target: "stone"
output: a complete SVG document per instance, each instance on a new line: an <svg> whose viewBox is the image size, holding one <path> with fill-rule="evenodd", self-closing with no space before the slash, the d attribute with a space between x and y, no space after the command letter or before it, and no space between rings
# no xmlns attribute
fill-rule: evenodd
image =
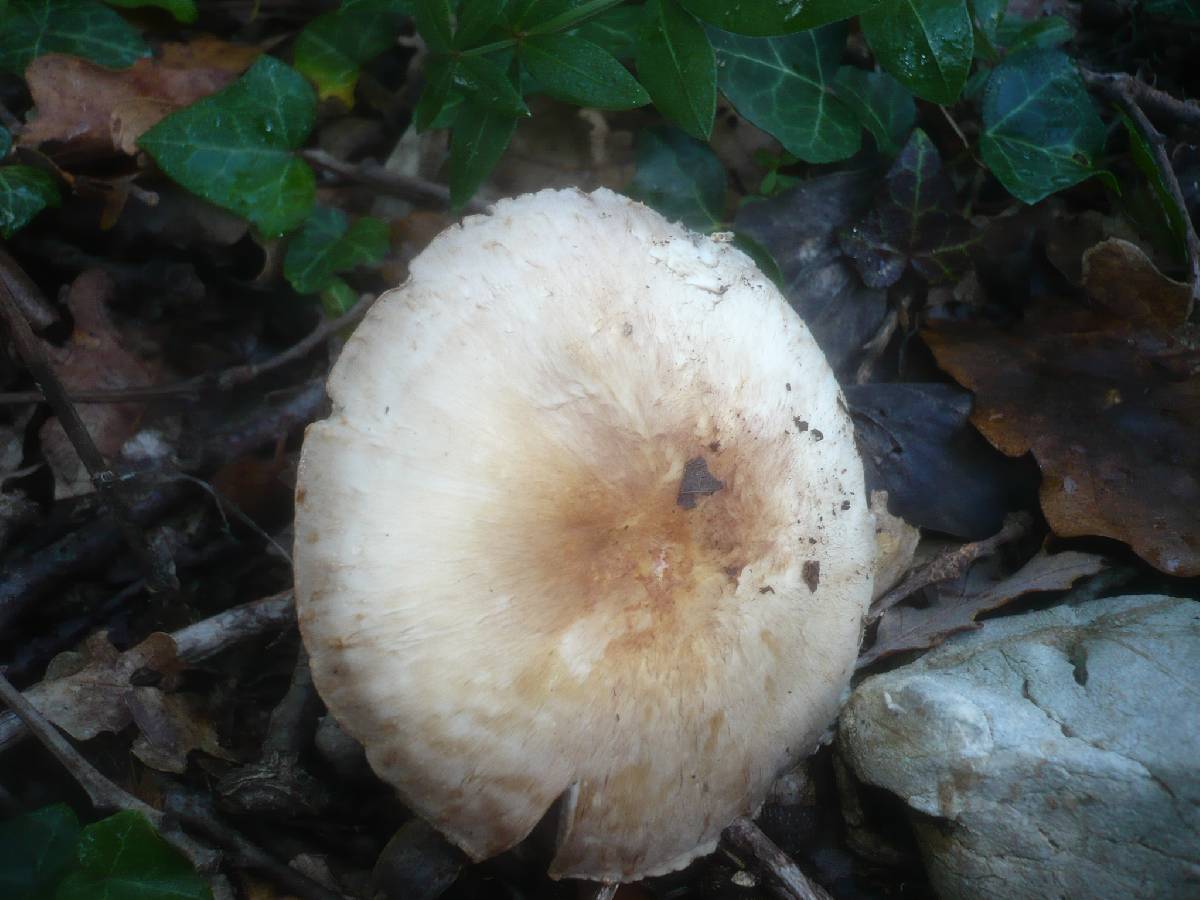
<svg viewBox="0 0 1200 900"><path fill-rule="evenodd" d="M941 898L1163 898L1200 896L1200 691L1195 676L1200 654L1200 602L1161 596L1125 596L987 621L980 630L957 637L911 664L865 680L852 694L839 726L839 748L859 779L890 791L906 801L933 887Z"/></svg>

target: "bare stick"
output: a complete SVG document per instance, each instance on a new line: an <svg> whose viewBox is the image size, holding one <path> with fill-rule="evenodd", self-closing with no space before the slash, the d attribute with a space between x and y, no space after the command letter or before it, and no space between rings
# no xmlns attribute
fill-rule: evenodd
<svg viewBox="0 0 1200 900"><path fill-rule="evenodd" d="M1024 511L1008 515L1000 531L990 537L980 541L964 544L940 554L935 558L913 570L902 582L885 593L874 602L866 618L867 625L874 622L890 608L923 588L958 577L980 558L992 554L1001 546L1019 538L1029 530L1033 522L1032 516Z"/></svg>
<svg viewBox="0 0 1200 900"><path fill-rule="evenodd" d="M806 876L793 859L768 838L751 819L743 817L737 819L724 830L724 838L744 853L750 856L771 876L776 893L787 900L832 900L831 896L821 887Z"/></svg>
<svg viewBox="0 0 1200 900"><path fill-rule="evenodd" d="M117 477L99 451L47 359L40 341L36 336L15 298L23 286L11 276L16 263L0 249L0 312L19 355L39 385L80 459L88 470L100 498L119 527L125 541L138 559L145 573L150 590L160 592L177 590L179 585L175 576L173 563L166 552L155 549L132 517L131 511L118 487Z"/></svg>
<svg viewBox="0 0 1200 900"><path fill-rule="evenodd" d="M239 642L288 625L293 621L292 591L284 592L230 609L172 633L179 658L189 663L201 661ZM28 735L27 722L14 704L8 703L13 712L0 714L0 752L7 750ZM58 740L65 744L65 740L53 727L46 723ZM32 707L22 695L21 702Z"/></svg>
<svg viewBox="0 0 1200 900"><path fill-rule="evenodd" d="M301 150L301 157L319 168L353 182L363 184L418 205L444 207L450 206L450 189L421 178L393 172L376 163L368 161L356 164L343 161L319 149ZM476 213L485 211L485 206L477 201L468 201L465 212Z"/></svg>
<svg viewBox="0 0 1200 900"><path fill-rule="evenodd" d="M1133 121L1149 146L1176 211L1184 225L1189 268L1189 278L1192 288L1188 312L1189 319L1200 296L1200 240L1190 216L1182 190L1166 150L1166 138L1152 124L1142 106L1142 102L1158 104L1157 108L1164 108L1162 98L1167 97L1176 105L1172 107L1178 115L1183 109L1192 110L1187 114L1197 116L1197 120L1188 119L1191 124L1200 119L1200 110L1153 89L1128 75L1121 73L1107 75L1081 70L1085 83L1124 110Z"/></svg>
<svg viewBox="0 0 1200 900"><path fill-rule="evenodd" d="M164 817L162 813L125 791L92 766L74 747L8 680L4 675L0 673L0 698L24 723L43 745L63 766L84 790L95 807L103 811L133 811L141 813L162 833L164 838L183 853L195 866L206 871L214 868L220 858L214 852L184 835L163 831Z"/></svg>
<svg viewBox="0 0 1200 900"><path fill-rule="evenodd" d="M76 403L123 403L133 401L165 400L199 395L209 389L230 390L306 356L332 336L361 319L375 302L373 298L363 300L338 318L324 319L305 338L278 354L260 363L239 365L214 373L202 375L170 384L112 390L85 391L69 394L69 401ZM15 404L41 401L46 399L41 391L0 392L0 404Z"/></svg>
<svg viewBox="0 0 1200 900"><path fill-rule="evenodd" d="M1080 67L1081 74L1086 84L1104 92L1115 89L1129 96L1149 114L1161 120L1171 120L1187 126L1200 127L1200 105L1193 101L1181 100L1124 72L1100 73Z"/></svg>

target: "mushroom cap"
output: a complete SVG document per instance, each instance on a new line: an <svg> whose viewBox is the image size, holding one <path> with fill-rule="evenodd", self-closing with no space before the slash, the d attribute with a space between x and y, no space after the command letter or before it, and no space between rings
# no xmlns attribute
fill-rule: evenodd
<svg viewBox="0 0 1200 900"><path fill-rule="evenodd" d="M559 834L551 875L617 881L666 873L714 849L723 828L739 815L756 813L777 774L813 749L835 717L852 673L872 584L873 530L852 428L833 374L805 325L747 257L724 240L699 236L619 194L567 190L519 196L442 233L412 263L409 281L382 296L348 342L328 381L333 413L307 431L297 482L296 603L316 685L335 717L364 744L372 767L418 812L477 860L521 842L560 797Z"/></svg>

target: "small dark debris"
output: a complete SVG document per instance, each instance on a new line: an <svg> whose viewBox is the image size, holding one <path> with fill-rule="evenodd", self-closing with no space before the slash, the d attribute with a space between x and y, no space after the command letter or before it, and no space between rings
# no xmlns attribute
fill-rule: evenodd
<svg viewBox="0 0 1200 900"><path fill-rule="evenodd" d="M633 327L631 323L625 322L623 326L622 331L623 336L628 337L633 334Z"/></svg>
<svg viewBox="0 0 1200 900"><path fill-rule="evenodd" d="M706 460L702 457L696 457L686 462L677 499L677 505L686 509L691 509L695 507L698 496L709 496L724 488L724 483L713 476L709 471Z"/></svg>
<svg viewBox="0 0 1200 900"><path fill-rule="evenodd" d="M792 387L790 383L785 383L785 389L790 392L792 389Z"/></svg>
<svg viewBox="0 0 1200 900"><path fill-rule="evenodd" d="M811 433L814 441L819 441L823 440L824 434L819 430L813 429Z"/></svg>
<svg viewBox="0 0 1200 900"><path fill-rule="evenodd" d="M808 423L797 416L793 420L799 434L808 430L809 426Z"/></svg>
<svg viewBox="0 0 1200 900"><path fill-rule="evenodd" d="M759 594L774 594L775 592L774 588L769 585L759 588Z"/></svg>
<svg viewBox="0 0 1200 900"><path fill-rule="evenodd" d="M802 569L802 576L804 581L809 588L811 592L815 592L819 585L820 562L814 560L804 562Z"/></svg>
<svg viewBox="0 0 1200 900"><path fill-rule="evenodd" d="M843 500L840 507L844 511L851 509L851 502L848 500Z"/></svg>
<svg viewBox="0 0 1200 900"><path fill-rule="evenodd" d="M723 568L723 572L732 580L736 581L740 576L741 572L744 567L740 565L731 565Z"/></svg>
<svg viewBox="0 0 1200 900"><path fill-rule="evenodd" d="M715 440L708 444L708 448L711 452L716 453L720 452L721 448L721 444L719 440Z"/></svg>

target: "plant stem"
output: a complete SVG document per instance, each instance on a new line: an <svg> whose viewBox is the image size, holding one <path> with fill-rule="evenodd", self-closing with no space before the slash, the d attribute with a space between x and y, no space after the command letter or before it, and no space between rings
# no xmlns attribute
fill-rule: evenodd
<svg viewBox="0 0 1200 900"><path fill-rule="evenodd" d="M540 23L518 37L508 38L461 51L460 56L475 56L486 55L518 44L523 37L556 33L580 25L585 21L618 5L625 0L591 0Z"/></svg>

